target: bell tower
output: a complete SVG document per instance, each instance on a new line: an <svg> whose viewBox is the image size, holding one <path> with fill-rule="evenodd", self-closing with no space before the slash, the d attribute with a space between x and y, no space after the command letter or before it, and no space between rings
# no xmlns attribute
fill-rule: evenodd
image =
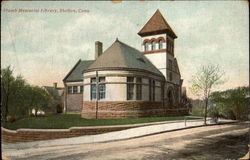
<svg viewBox="0 0 250 160"><path fill-rule="evenodd" d="M180 73L179 72L177 62L175 58L174 47L174 41L177 37L176 35L158 9L138 33L138 35L140 35L142 39L141 48L141 52L145 54L145 55L163 74L168 82L174 81L174 77L177 77L172 74Z"/></svg>

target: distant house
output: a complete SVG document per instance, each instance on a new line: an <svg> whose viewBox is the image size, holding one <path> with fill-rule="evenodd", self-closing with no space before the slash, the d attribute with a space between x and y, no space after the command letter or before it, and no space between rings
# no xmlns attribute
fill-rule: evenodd
<svg viewBox="0 0 250 160"><path fill-rule="evenodd" d="M114 43L107 49L103 53L102 48L102 43L98 41L95 44L95 60L87 61L79 60L63 80L65 88L65 105L68 112L72 111L79 112L83 118L117 118L138 117L161 116L168 116L187 115L189 109L181 103L182 84L182 80L174 50L174 41L177 37L176 35L158 9L155 13L138 33L142 40L140 51L116 39Z"/></svg>
<svg viewBox="0 0 250 160"><path fill-rule="evenodd" d="M56 108L54 109L56 113L62 113L64 109L64 88L60 87L57 87L57 83L54 83L53 86L45 86L41 87L44 88L57 102L54 107Z"/></svg>

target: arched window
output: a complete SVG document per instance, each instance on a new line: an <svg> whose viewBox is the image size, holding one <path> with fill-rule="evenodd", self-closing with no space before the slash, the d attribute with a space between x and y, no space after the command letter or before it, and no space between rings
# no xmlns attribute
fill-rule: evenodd
<svg viewBox="0 0 250 160"><path fill-rule="evenodd" d="M161 39L159 42L159 49L163 49L163 41Z"/></svg>
<svg viewBox="0 0 250 160"><path fill-rule="evenodd" d="M154 40L152 43L152 50L156 50L156 42Z"/></svg>
<svg viewBox="0 0 250 160"><path fill-rule="evenodd" d="M169 104L172 105L173 105L173 95L172 90L169 90L167 95ZM170 105L170 107L171 107L171 106Z"/></svg>
<svg viewBox="0 0 250 160"><path fill-rule="evenodd" d="M144 45L144 50L147 51L149 50L149 43L147 41Z"/></svg>

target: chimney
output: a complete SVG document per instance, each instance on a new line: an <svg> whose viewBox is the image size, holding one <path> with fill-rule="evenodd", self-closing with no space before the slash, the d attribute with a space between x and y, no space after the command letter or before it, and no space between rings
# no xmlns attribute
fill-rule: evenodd
<svg viewBox="0 0 250 160"><path fill-rule="evenodd" d="M55 81L53 84L54 88L57 88L57 83Z"/></svg>
<svg viewBox="0 0 250 160"><path fill-rule="evenodd" d="M95 59L97 59L102 53L102 43L103 42L97 41L95 43Z"/></svg>

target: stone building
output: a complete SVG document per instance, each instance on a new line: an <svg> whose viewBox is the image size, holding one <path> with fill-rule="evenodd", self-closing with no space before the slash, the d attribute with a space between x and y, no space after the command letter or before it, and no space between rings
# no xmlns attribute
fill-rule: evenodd
<svg viewBox="0 0 250 160"><path fill-rule="evenodd" d="M102 52L102 43L97 41L95 45L96 53L95 60L91 61L79 61L63 80L66 89L65 100L65 105L68 111L73 111L77 112L81 111L82 118L117 118L138 117L161 116L175 116L188 114L188 110L181 105L181 93L182 81L174 51L174 39L177 37L158 9L155 13L138 33L142 39L142 50L140 51L122 42L117 39L108 49Z"/></svg>
<svg viewBox="0 0 250 160"><path fill-rule="evenodd" d="M162 15L158 9L155 13L145 25L138 33L142 38L142 53L160 70L166 79L165 90L165 94L164 98L168 103L173 104L180 102L181 92L181 88L183 80L181 78L180 72L178 66L177 59L175 58L174 47L174 41L177 37L176 35Z"/></svg>
<svg viewBox="0 0 250 160"><path fill-rule="evenodd" d="M64 111L67 112L80 113L83 103L83 83L82 72L83 70L88 68L89 65L93 63L94 60L90 60L86 61L80 59L70 71L63 80L65 90L64 95Z"/></svg>

